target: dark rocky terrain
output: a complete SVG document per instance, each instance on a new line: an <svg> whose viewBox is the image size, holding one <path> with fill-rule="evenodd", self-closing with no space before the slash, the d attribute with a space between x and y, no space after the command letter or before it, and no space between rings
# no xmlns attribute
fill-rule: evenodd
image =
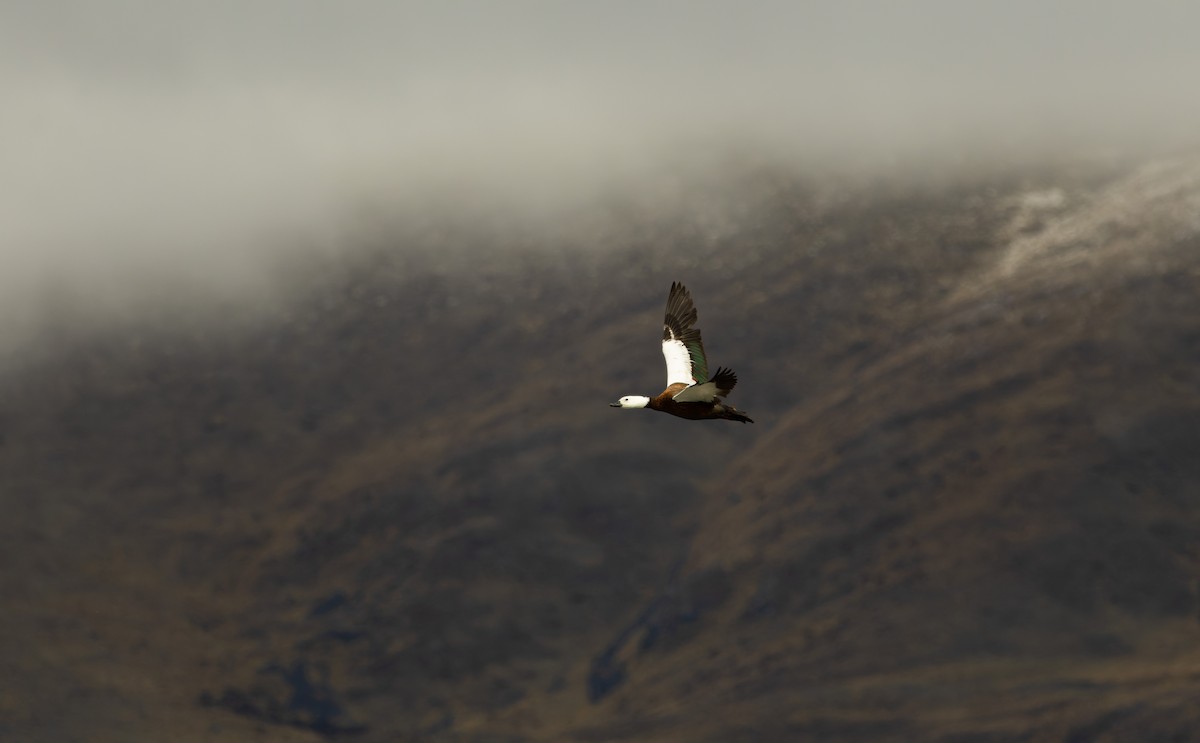
<svg viewBox="0 0 1200 743"><path fill-rule="evenodd" d="M1002 741L1191 740L1200 733L1200 165L1193 157L1153 162L1086 161L937 178L803 179L786 170L748 167L663 214L621 198L566 228L403 221L361 249L287 266L290 296L251 316L231 306L168 310L124 324L91 324L68 305L47 325L39 349L4 369L0 400L0 739L25 741L246 740L610 741L873 740ZM657 342L666 287L677 278L693 290L711 363L735 367L742 382L731 399L758 423L693 422L606 407L620 394L658 393L664 380Z"/></svg>

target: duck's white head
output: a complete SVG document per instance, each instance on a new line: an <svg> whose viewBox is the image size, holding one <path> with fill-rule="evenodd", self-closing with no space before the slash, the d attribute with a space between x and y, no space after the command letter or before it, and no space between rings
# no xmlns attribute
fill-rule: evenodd
<svg viewBox="0 0 1200 743"><path fill-rule="evenodd" d="M610 407L627 408L646 408L651 398L644 396L631 395L622 397L616 402L610 403Z"/></svg>

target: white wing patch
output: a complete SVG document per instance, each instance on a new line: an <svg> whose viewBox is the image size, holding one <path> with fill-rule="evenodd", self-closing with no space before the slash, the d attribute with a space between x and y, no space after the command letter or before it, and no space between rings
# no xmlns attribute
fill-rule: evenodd
<svg viewBox="0 0 1200 743"><path fill-rule="evenodd" d="M691 359L687 348L681 340L672 339L662 341L663 354L666 362L667 372L667 386L678 383L694 385L696 381L693 376Z"/></svg>
<svg viewBox="0 0 1200 743"><path fill-rule="evenodd" d="M693 384L677 393L672 399L677 402L714 402L723 395L714 382L709 381L701 384Z"/></svg>

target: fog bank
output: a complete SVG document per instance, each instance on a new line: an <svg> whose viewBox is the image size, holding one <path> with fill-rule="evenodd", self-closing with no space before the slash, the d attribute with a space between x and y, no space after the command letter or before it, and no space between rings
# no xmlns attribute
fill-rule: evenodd
<svg viewBox="0 0 1200 743"><path fill-rule="evenodd" d="M1200 24L1200 8L1174 1L1133 4L926 1L904 4L856 2L458 3L178 2L61 0L0 7L0 78L7 104L0 125L0 308L12 327L30 329L59 292L80 293L104 307L121 308L166 277L235 293L256 288L278 251L339 246L356 228L356 208L365 201L469 213L477 205L545 218L588 202L606 189L652 193L664 175L719 162L730 147L796 166L919 167L922 162L982 161L1074 147L1082 153L1186 146L1200 124L1200 103L1193 91L1200 55L1193 32Z"/></svg>

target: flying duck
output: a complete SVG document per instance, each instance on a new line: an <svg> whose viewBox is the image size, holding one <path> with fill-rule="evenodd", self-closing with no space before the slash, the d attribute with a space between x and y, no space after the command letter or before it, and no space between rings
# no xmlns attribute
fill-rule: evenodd
<svg viewBox="0 0 1200 743"><path fill-rule="evenodd" d="M729 394L737 383L737 375L731 370L720 366L710 380L699 328L694 327L698 315L690 294L682 284L673 281L668 297L664 323L662 347L667 369L667 388L655 398L633 395L621 397L609 407L626 408L647 408L689 419L725 419L753 423L752 419L732 406L720 401Z"/></svg>

